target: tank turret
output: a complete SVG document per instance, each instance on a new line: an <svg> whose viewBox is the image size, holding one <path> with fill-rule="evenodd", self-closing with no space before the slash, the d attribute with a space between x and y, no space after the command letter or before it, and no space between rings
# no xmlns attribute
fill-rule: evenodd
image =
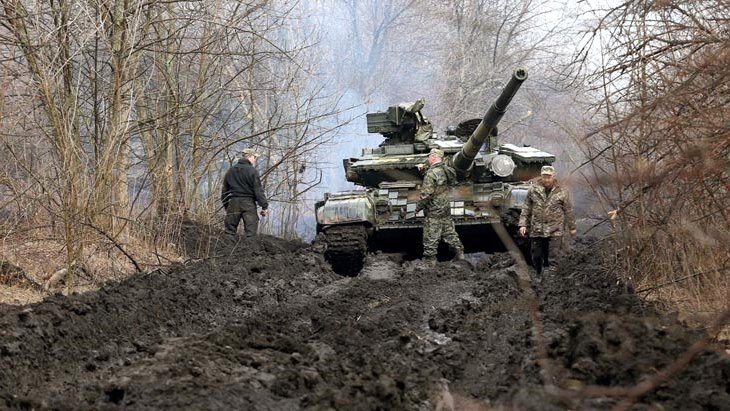
<svg viewBox="0 0 730 411"><path fill-rule="evenodd" d="M491 136L497 137L497 126L502 117L505 113L509 104L521 85L527 79L528 74L526 69L521 68L514 71L512 77L499 96L489 109L481 121L474 130L459 152L453 158L452 163L457 172L464 173L471 168L476 156L487 138Z"/></svg>
<svg viewBox="0 0 730 411"><path fill-rule="evenodd" d="M423 176L417 165L424 164L431 148L440 148L445 154L445 161L457 170L459 182L449 190L452 217L467 251L483 251L500 244L492 228L493 224L504 223L510 232L515 233L518 216L531 179L539 175L541 166L554 163L555 157L551 154L526 145L498 144L497 126L521 85L527 78L527 69L517 69L482 119L468 119L446 129L445 133L436 132L430 121L421 113L426 104L424 99L388 107L384 112L370 113L366 116L368 132L380 134L385 138L378 147L363 148L361 156L343 159L346 180L365 188L329 194L315 205L317 224L318 240L326 246L325 256L336 271L345 274L356 274L362 266L367 250L399 251L414 254L420 253L424 215L416 212Z"/></svg>

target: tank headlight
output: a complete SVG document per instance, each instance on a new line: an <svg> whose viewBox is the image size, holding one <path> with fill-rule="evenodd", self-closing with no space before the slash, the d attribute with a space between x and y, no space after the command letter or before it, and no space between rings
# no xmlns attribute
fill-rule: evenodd
<svg viewBox="0 0 730 411"><path fill-rule="evenodd" d="M498 176L502 177L506 177L512 174L515 168L515 164L511 157L503 154L495 155L490 164L490 170Z"/></svg>

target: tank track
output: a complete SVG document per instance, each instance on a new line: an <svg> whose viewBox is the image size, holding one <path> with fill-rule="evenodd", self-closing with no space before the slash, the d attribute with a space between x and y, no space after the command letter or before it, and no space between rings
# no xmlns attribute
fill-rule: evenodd
<svg viewBox="0 0 730 411"><path fill-rule="evenodd" d="M329 228L324 231L326 245L325 258L331 265L334 271L340 275L353 276L357 275L363 267L364 261L367 250L367 232L365 227L361 225L353 225L351 226L337 226Z"/></svg>

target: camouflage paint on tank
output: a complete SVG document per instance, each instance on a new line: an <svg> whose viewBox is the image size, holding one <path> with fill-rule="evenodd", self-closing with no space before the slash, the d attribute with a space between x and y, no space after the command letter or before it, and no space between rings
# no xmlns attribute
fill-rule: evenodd
<svg viewBox="0 0 730 411"><path fill-rule="evenodd" d="M457 225L490 224L497 222L500 216L499 208L506 204L505 192L511 190L507 184L474 184L466 183L450 187L448 193L451 215ZM376 205L376 210L379 229L385 229L422 226L424 213L415 213L416 205L420 197L420 186L416 185L412 188L396 188L373 190L372 194ZM520 207L523 202L519 202L516 207Z"/></svg>
<svg viewBox="0 0 730 411"><path fill-rule="evenodd" d="M426 156L422 154L417 155L402 155L386 156L366 155L360 158L354 159L348 159L344 161L344 166L347 180L354 183L369 187L375 187L381 182L409 181L420 182L422 178L422 173L417 169L418 164L423 164L426 160Z"/></svg>
<svg viewBox="0 0 730 411"><path fill-rule="evenodd" d="M526 191L524 183L540 174L540 168L555 161L554 155L526 145L500 144L497 127L508 106L527 76L527 70L518 69L482 118L461 120L457 126L437 131L421 111L425 105L425 100L388 107L384 112L368 113L366 117L368 132L381 134L385 139L376 147L363 148L361 155L343 159L346 180L364 188L357 195L347 192L332 195L316 203L317 231L325 234L340 225L348 228L362 222L368 237L368 250L380 249L380 239L396 239L397 246L420 243L414 236L421 234L425 219L423 213L415 213L416 205L420 197L424 174L417 166L427 163L427 155L434 147L444 153L444 160L457 169L458 182L448 190L449 214L457 229L468 236L467 240L487 246L495 241L482 237L483 233L491 231L493 224L504 223L511 233L516 233L517 222ZM347 251L350 246L333 235L328 240L328 247Z"/></svg>

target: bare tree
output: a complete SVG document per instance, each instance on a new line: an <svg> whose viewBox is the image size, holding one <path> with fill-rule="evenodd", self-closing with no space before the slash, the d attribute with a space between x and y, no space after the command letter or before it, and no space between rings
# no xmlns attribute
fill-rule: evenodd
<svg viewBox="0 0 730 411"><path fill-rule="evenodd" d="M436 14L435 20L440 22L442 36L439 40L445 47L440 48L436 59L443 73L444 82L438 83L439 112L447 119L464 119L481 117L486 109L485 105L501 88L516 67L523 66L531 70L530 89L547 88L544 84L550 82L551 67L555 66L555 56L560 54L565 41L561 36L562 22L556 23L552 14L559 12L558 3L535 0L512 1L492 0L454 0L440 3L432 8ZM544 92L532 103L523 98L511 111L504 126L530 119L539 108L536 103L544 99Z"/></svg>
<svg viewBox="0 0 730 411"><path fill-rule="evenodd" d="M28 93L27 97L40 102L40 111L35 111L33 101L23 105L33 110L18 120L23 131L37 136L45 141L39 160L47 162L51 167L34 170L26 165L25 170L44 192L52 193L49 199L62 220L69 264L79 258L83 248L83 224L101 226L105 230L120 229L115 218L99 218L120 216L127 202L125 168L127 138L126 123L129 113L129 104L124 98L129 78L133 76L135 61L130 52L129 42L133 39L132 32L140 16L139 8L124 9L122 1L104 7L82 7L70 2L24 2L17 0L2 1L3 48L17 69L16 79ZM98 48L93 58L101 58L108 66L109 75L103 90L95 89L104 104L105 115L99 124L100 116L87 117L90 110L98 114L100 107L93 101L87 80L98 73L86 66L84 51L92 44ZM96 127L94 135L89 127Z"/></svg>
<svg viewBox="0 0 730 411"><path fill-rule="evenodd" d="M293 236L301 194L318 181L315 167L307 167L307 157L337 128L327 120L336 112L335 104L312 77L313 42L303 32L293 36L289 30L295 10L288 2L262 0L246 3L225 0L156 2L121 0L82 2L37 2L21 0L3 0L0 24L1 81L11 93L2 95L4 127L0 135L9 162L2 168L3 202L17 202L16 212L41 211L27 217L65 239L69 265L83 256L84 245L100 232L103 239L119 242L141 218L193 217L209 221L217 217L221 173L243 147L252 146L266 153L263 174L268 177L269 193L282 208L264 229ZM12 98L13 109L5 109Z"/></svg>
<svg viewBox="0 0 730 411"><path fill-rule="evenodd" d="M598 190L613 210L611 216L616 225L622 260L634 280L670 283L680 279L688 284L721 284L730 263L730 238L727 233L730 226L728 181L730 166L729 126L727 121L730 101L727 97L730 86L730 36L730 9L725 1L691 2L661 2L629 1L600 15L600 23L576 61L576 66L587 70L594 94L601 97L594 109L600 125L584 139ZM597 52L603 57L602 65L592 72L589 63L593 54Z"/></svg>

